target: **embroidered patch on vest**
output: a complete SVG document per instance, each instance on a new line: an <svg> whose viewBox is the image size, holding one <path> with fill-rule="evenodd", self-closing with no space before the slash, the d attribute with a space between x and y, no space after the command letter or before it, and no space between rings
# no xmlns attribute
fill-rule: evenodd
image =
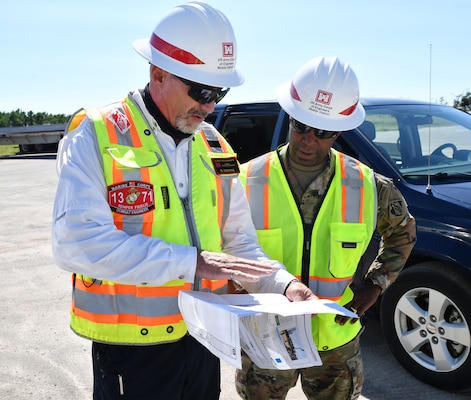
<svg viewBox="0 0 471 400"><path fill-rule="evenodd" d="M128 181L108 186L108 200L111 210L120 214L129 215L137 215L145 213L155 208L153 184L151 184L139 181Z"/></svg>
<svg viewBox="0 0 471 400"><path fill-rule="evenodd" d="M131 124L126 115L119 110L120 109L115 109L110 113L108 117L113 123L119 131L122 134L126 133L129 129L131 126Z"/></svg>
<svg viewBox="0 0 471 400"><path fill-rule="evenodd" d="M214 169L217 175L232 175L237 174L240 172L236 157L232 157L228 158L213 158L211 159L213 164Z"/></svg>

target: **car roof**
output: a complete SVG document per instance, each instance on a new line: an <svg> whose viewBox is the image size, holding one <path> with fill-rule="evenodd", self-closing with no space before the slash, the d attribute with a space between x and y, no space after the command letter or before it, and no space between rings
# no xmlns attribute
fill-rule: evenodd
<svg viewBox="0 0 471 400"><path fill-rule="evenodd" d="M409 99L394 98L380 97L361 97L360 100L361 104L365 106L395 105L430 105L428 104L437 105L444 105L437 103L432 103L425 101ZM277 100L271 99L272 100L254 101L241 102L229 103L219 103L215 105L215 110L227 107L228 106L239 106L255 104L260 105L277 103Z"/></svg>
<svg viewBox="0 0 471 400"><path fill-rule="evenodd" d="M436 103L432 103L424 101L408 99L394 98L385 98L365 97L360 99L361 104L365 106L386 105L429 105L427 104L440 105Z"/></svg>

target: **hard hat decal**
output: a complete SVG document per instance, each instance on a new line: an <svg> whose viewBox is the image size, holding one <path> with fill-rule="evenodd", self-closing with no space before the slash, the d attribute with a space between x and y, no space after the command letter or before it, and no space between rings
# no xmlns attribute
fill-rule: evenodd
<svg viewBox="0 0 471 400"><path fill-rule="evenodd" d="M293 82L291 82L290 90L290 94L293 99L299 101L301 101L301 99L295 87Z"/></svg>
<svg viewBox="0 0 471 400"><path fill-rule="evenodd" d="M232 42L224 42L226 43L222 43L222 57L217 59L218 63L217 69L220 70L230 70L234 68L235 67L234 46Z"/></svg>
<svg viewBox="0 0 471 400"><path fill-rule="evenodd" d="M201 60L199 59L191 53L177 47L167 42L153 33L150 40L151 45L156 49L166 55L172 58L185 64L206 64Z"/></svg>
<svg viewBox="0 0 471 400"><path fill-rule="evenodd" d="M228 42L226 43L222 43L223 49L223 57L233 57L234 55L234 47L232 42Z"/></svg>
<svg viewBox="0 0 471 400"><path fill-rule="evenodd" d="M340 113L338 114L347 116L352 114L355 110L357 106L358 102L358 100L355 104L340 112Z"/></svg>
<svg viewBox="0 0 471 400"><path fill-rule="evenodd" d="M316 102L319 102L328 105L330 104L333 94L322 90L318 90L316 97Z"/></svg>

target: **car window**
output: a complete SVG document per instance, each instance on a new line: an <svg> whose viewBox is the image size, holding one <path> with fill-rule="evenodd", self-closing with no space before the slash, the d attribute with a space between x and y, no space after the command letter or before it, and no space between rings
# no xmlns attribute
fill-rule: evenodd
<svg viewBox="0 0 471 400"><path fill-rule="evenodd" d="M272 136L275 129L275 125L277 121L277 115L240 115L234 114L227 117L223 123L220 132L228 141L236 152L241 163L245 162L257 156L270 151Z"/></svg>
<svg viewBox="0 0 471 400"><path fill-rule="evenodd" d="M420 104L390 105L366 107L367 114L365 122L358 129L375 145L379 152L393 164L403 176L410 177L414 176L433 175L471 174L471 115L448 106Z"/></svg>
<svg viewBox="0 0 471 400"><path fill-rule="evenodd" d="M397 119L393 115L386 113L381 113L377 114L373 113L367 116L367 118L360 129L373 143L381 153L391 160L399 167L402 165L402 159L399 144L400 143L399 136L399 128Z"/></svg>

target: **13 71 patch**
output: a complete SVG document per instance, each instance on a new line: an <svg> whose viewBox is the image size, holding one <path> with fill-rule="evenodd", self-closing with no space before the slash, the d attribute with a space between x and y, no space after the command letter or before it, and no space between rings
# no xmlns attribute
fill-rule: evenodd
<svg viewBox="0 0 471 400"><path fill-rule="evenodd" d="M108 200L111 210L118 213L126 215L137 215L145 213L155 208L153 185L142 181L128 181L108 186Z"/></svg>

